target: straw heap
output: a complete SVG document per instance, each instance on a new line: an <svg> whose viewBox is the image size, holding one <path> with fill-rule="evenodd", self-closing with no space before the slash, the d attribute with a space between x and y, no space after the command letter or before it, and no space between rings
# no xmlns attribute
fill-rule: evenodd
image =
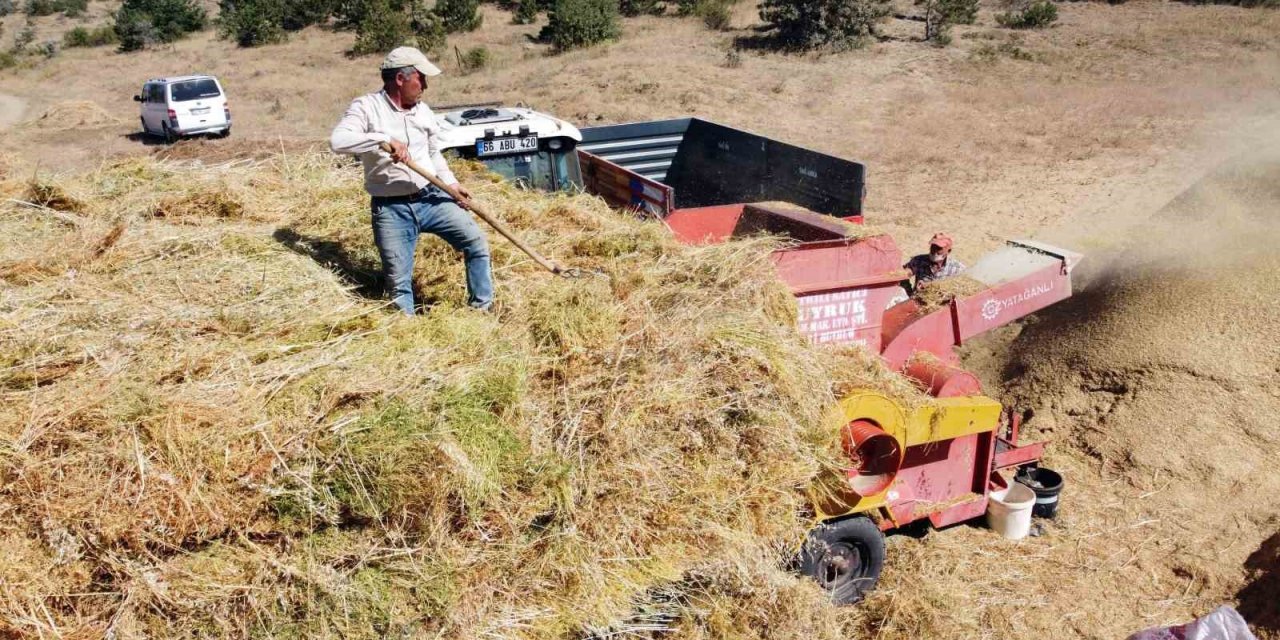
<svg viewBox="0 0 1280 640"><path fill-rule="evenodd" d="M396 315L376 296L378 265L357 170L325 154L309 153L204 168L148 159L122 160L84 176L44 178L42 193L77 193L73 212L5 204L0 255L0 513L0 632L20 637L489 637L542 638L675 629L678 637L839 637L843 631L819 590L782 568L806 527L800 490L833 457L825 416L836 388L884 383L875 358L813 349L795 332L793 303L768 262L769 238L696 249L676 244L661 224L626 218L592 197L525 193L466 166L460 171L480 200L547 254L602 275L579 282L550 277L498 236L491 237L502 311L495 316L467 310L460 258L440 240L423 238L415 281L432 311L413 319Z"/></svg>

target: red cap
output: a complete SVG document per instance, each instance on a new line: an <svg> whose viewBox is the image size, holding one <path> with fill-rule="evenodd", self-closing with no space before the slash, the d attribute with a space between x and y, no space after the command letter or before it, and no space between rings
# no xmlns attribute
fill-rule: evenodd
<svg viewBox="0 0 1280 640"><path fill-rule="evenodd" d="M937 246L944 249L950 249L953 244L952 238L944 233L938 232L930 239L930 246Z"/></svg>

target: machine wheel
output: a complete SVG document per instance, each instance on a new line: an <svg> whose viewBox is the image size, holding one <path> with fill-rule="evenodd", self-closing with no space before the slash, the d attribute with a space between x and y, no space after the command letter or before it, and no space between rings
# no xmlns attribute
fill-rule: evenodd
<svg viewBox="0 0 1280 640"><path fill-rule="evenodd" d="M229 127L219 133L218 138L228 138L231 134L231 128Z"/></svg>
<svg viewBox="0 0 1280 640"><path fill-rule="evenodd" d="M866 517L860 516L823 524L810 531L799 558L801 572L815 579L819 585L830 592L835 604L852 604L859 601L874 588L882 571L885 557L885 543L883 535L875 523Z"/></svg>
<svg viewBox="0 0 1280 640"><path fill-rule="evenodd" d="M175 142L176 138L167 124L162 123L162 131L164 142L167 144L172 144Z"/></svg>

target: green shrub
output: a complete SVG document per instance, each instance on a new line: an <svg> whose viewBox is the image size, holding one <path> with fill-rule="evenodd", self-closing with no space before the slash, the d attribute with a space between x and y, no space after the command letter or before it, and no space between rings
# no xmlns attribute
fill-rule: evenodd
<svg viewBox="0 0 1280 640"><path fill-rule="evenodd" d="M386 0L370 0L366 5L364 17L357 27L357 37L351 53L358 55L377 54L383 53L414 40L415 36L409 15L404 11L394 7Z"/></svg>
<svg viewBox="0 0 1280 640"><path fill-rule="evenodd" d="M706 0L698 4L695 12L709 29L720 31L727 30L731 27L731 2L724 0Z"/></svg>
<svg viewBox="0 0 1280 640"><path fill-rule="evenodd" d="M472 73L483 69L488 65L491 60L491 55L487 48L483 46L478 46L470 49L465 53L460 56L461 68L464 73Z"/></svg>
<svg viewBox="0 0 1280 640"><path fill-rule="evenodd" d="M955 24L973 24L976 20L979 4L978 0L920 0L924 6L925 28L925 40L944 46L950 43L950 27Z"/></svg>
<svg viewBox="0 0 1280 640"><path fill-rule="evenodd" d="M940 3L940 13L949 24L954 24L973 25L976 21L979 8L979 0L942 0Z"/></svg>
<svg viewBox="0 0 1280 640"><path fill-rule="evenodd" d="M80 47L88 47L89 30L81 26L77 26L63 34L63 43L66 48Z"/></svg>
<svg viewBox="0 0 1280 640"><path fill-rule="evenodd" d="M445 48L446 34L443 17L420 0L341 0L335 6L335 14L339 28L349 25L354 28L357 34L356 42L350 53L354 55L379 54L400 46L408 45L415 46L425 52L437 52Z"/></svg>
<svg viewBox="0 0 1280 640"><path fill-rule="evenodd" d="M284 0L221 0L218 24L220 37L235 41L240 47L250 47L283 42L286 38L283 26L285 11Z"/></svg>
<svg viewBox="0 0 1280 640"><path fill-rule="evenodd" d="M89 46L94 47L99 46L114 45L120 42L114 30L110 24L104 24L90 31L89 40Z"/></svg>
<svg viewBox="0 0 1280 640"><path fill-rule="evenodd" d="M442 18L445 30L449 33L472 31L478 28L482 22L482 16L478 13L479 0L438 0L434 11Z"/></svg>
<svg viewBox="0 0 1280 640"><path fill-rule="evenodd" d="M620 33L618 18L618 0L555 0L549 15L549 23L543 30L543 38L550 41L559 51L589 46L618 37Z"/></svg>
<svg viewBox="0 0 1280 640"><path fill-rule="evenodd" d="M1021 48L1016 42L1003 42L997 46L990 43L983 43L972 51L971 56L974 60L985 63L992 63L1001 57L1007 57L1015 60L1032 62L1040 59L1039 55Z"/></svg>
<svg viewBox="0 0 1280 640"><path fill-rule="evenodd" d="M358 30L361 23L369 16L371 12L382 11L384 4L386 9L404 13L411 16L432 11L423 0L389 0L380 3L375 0L329 0L334 2L332 13L335 19L336 28ZM323 0L312 0L318 2Z"/></svg>
<svg viewBox="0 0 1280 640"><path fill-rule="evenodd" d="M538 0L520 0L513 17L514 24L532 24L537 18L538 13L540 9Z"/></svg>
<svg viewBox="0 0 1280 640"><path fill-rule="evenodd" d="M0 70L16 67L18 63L18 58L13 52L4 51L0 53Z"/></svg>
<svg viewBox="0 0 1280 640"><path fill-rule="evenodd" d="M149 17L141 13L121 10L115 14L113 28L119 42L119 50L124 52L140 50L157 41L154 28Z"/></svg>
<svg viewBox="0 0 1280 640"><path fill-rule="evenodd" d="M63 46L67 48L82 47L95 47L118 43L118 39L114 30L111 25L103 25L92 30L78 26L65 33L63 37Z"/></svg>
<svg viewBox="0 0 1280 640"><path fill-rule="evenodd" d="M278 43L286 40L288 31L295 31L311 25L324 23L333 15L337 7L335 0L220 0L219 32L221 37L235 41L239 46L248 47Z"/></svg>
<svg viewBox="0 0 1280 640"><path fill-rule="evenodd" d="M0 17L6 16L14 13L16 9L15 0L0 0Z"/></svg>
<svg viewBox="0 0 1280 640"><path fill-rule="evenodd" d="M193 0L125 0L115 15L115 30L120 43L120 50L127 51L139 50L156 43L169 43L177 40L189 33L203 29L207 22L207 13Z"/></svg>
<svg viewBox="0 0 1280 640"><path fill-rule="evenodd" d="M662 15L665 11L665 3L661 0L621 0L619 4L619 9L622 16L633 17L643 15Z"/></svg>
<svg viewBox="0 0 1280 640"><path fill-rule="evenodd" d="M875 35L875 25L890 13L888 2L884 0L763 0L760 6L760 16L771 28L778 45L787 49L810 49L826 46L838 48L857 46L869 36Z"/></svg>
<svg viewBox="0 0 1280 640"><path fill-rule="evenodd" d="M1001 26L1017 29L1046 28L1056 21L1058 17L1058 11L1056 5L1050 0L1033 0L1020 9L998 14L995 19Z"/></svg>
<svg viewBox="0 0 1280 640"><path fill-rule="evenodd" d="M88 5L88 0L27 0L24 12L31 16L45 16L60 12L69 17L77 17L83 14Z"/></svg>
<svg viewBox="0 0 1280 640"><path fill-rule="evenodd" d="M433 11L427 9L419 3L412 6L410 16L410 26L416 47L425 52L437 52L443 50L446 44L447 38L446 30L441 17Z"/></svg>
<svg viewBox="0 0 1280 640"><path fill-rule="evenodd" d="M30 16L43 16L50 15L56 12L54 0L28 0L26 4L24 12Z"/></svg>
<svg viewBox="0 0 1280 640"><path fill-rule="evenodd" d="M355 29L363 19L366 13L367 0L335 0L336 5L334 10L335 26L340 29Z"/></svg>
<svg viewBox="0 0 1280 640"><path fill-rule="evenodd" d="M284 12L281 26L287 31L295 31L312 25L325 23L335 13L337 6L336 0L284 0Z"/></svg>

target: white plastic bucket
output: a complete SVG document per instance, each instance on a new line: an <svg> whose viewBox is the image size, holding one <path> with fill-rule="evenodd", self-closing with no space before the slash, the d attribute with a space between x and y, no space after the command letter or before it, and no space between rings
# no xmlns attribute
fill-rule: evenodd
<svg viewBox="0 0 1280 640"><path fill-rule="evenodd" d="M989 527L1007 539L1015 540L1023 538L1029 534L1033 509L1036 499L1034 491L1028 487L1019 483L1012 483L1009 488L993 491L989 494L987 517Z"/></svg>

